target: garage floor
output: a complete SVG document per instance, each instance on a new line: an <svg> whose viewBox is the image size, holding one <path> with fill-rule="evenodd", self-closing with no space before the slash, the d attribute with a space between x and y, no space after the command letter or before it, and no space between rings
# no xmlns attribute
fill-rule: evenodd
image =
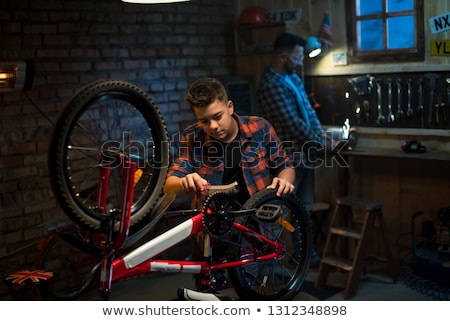
<svg viewBox="0 0 450 321"><path fill-rule="evenodd" d="M180 300L177 294L179 288L196 289L192 274L186 273L153 273L120 281L113 284L109 300L114 301L165 301ZM441 290L438 294L430 287L426 288L422 287L412 286L411 277L404 277L409 274L404 274L397 283L393 283L391 279L384 276L365 275L361 278L356 295L347 301L441 301L450 300L450 289ZM344 301L343 292L347 278L346 274L338 270L330 274L325 287L315 289L314 284L318 269L312 268L309 272L300 292L293 300L298 301ZM86 291L78 300L85 301L91 301L102 300L95 283L92 288ZM25 300L44 300L38 290L34 288L26 292ZM232 288L220 291L221 295L233 300L240 300ZM3 293L0 297L0 301L14 300L10 293ZM414 284L423 284L422 280L417 283L415 279Z"/></svg>
<svg viewBox="0 0 450 321"><path fill-rule="evenodd" d="M194 282L191 274L178 274L156 274L130 279L113 284L110 300L124 301L161 300L180 300L177 296L177 288L184 288L194 289ZM404 281L400 280L397 284L393 284L391 280L386 278L369 278L364 277L360 282L356 296L347 300L356 301L431 301L436 300L432 297L422 293L406 285ZM334 290L320 291L317 292L336 293L328 297L321 300L326 301L340 301L345 300L339 288L343 289L346 279L342 272L336 272L331 274L327 283L327 289L331 288ZM300 292L294 300L299 301L315 301L320 300L312 294L305 292ZM100 300L100 297L96 289L92 289L83 295L79 300ZM239 300L232 288L219 292L223 295L235 300ZM314 282L317 270L312 269L307 276L307 281Z"/></svg>

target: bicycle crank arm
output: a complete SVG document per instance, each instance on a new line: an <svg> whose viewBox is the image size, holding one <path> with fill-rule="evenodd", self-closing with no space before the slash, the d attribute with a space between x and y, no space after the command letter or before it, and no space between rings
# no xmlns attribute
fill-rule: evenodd
<svg viewBox="0 0 450 321"><path fill-rule="evenodd" d="M257 210L258 209L250 208L252 209L247 209L233 210L229 210L228 213L232 215L234 217L242 217L246 216L255 215Z"/></svg>
<svg viewBox="0 0 450 321"><path fill-rule="evenodd" d="M228 213L232 215L234 216L232 217L242 217L252 215L254 215L259 219L263 221L274 222L277 218L280 212L281 208L280 206L271 204L265 204L265 205L257 209L253 208L249 209L233 210L229 210Z"/></svg>

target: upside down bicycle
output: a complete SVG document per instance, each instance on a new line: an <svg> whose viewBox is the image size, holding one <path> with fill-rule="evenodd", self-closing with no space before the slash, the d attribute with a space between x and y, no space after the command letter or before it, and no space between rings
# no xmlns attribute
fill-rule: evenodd
<svg viewBox="0 0 450 321"><path fill-rule="evenodd" d="M45 293L55 299L72 299L78 296L97 278L100 295L104 299L108 299L115 281L152 272L180 272L196 274L196 290L214 292L220 287L222 271L227 271L229 280L241 300L291 300L299 291L308 271L312 240L310 219L301 203L294 196L276 197L275 190L266 189L254 194L245 204L240 204L232 197L236 191L233 187L212 190L199 209L174 212L167 211L175 195L162 193L169 163L170 146L165 122L157 106L145 92L133 84L117 80L99 80L84 87L69 100L58 117L52 132L49 151L49 174L56 199L73 224L55 229L47 240L42 258L42 268L54 271L54 279L44 287ZM182 259L168 259L163 254L190 238L201 240L202 256ZM152 236L152 231L169 215L180 215L184 220L163 232Z"/></svg>

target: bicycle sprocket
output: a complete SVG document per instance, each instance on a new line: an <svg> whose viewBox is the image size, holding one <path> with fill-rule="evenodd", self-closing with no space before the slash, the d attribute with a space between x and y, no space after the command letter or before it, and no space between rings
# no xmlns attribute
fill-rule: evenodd
<svg viewBox="0 0 450 321"><path fill-rule="evenodd" d="M203 224L207 232L213 236L222 237L228 234L233 226L234 216L229 213L229 211L234 211L240 209L241 204L227 194L222 192L215 192L206 199L202 208L202 218Z"/></svg>

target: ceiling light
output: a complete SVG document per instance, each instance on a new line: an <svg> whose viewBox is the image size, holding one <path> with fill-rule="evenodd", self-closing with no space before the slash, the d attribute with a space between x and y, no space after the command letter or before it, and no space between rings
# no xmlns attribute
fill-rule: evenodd
<svg viewBox="0 0 450 321"><path fill-rule="evenodd" d="M139 4L160 4L169 3L182 2L191 1L189 0L122 0L123 2Z"/></svg>

